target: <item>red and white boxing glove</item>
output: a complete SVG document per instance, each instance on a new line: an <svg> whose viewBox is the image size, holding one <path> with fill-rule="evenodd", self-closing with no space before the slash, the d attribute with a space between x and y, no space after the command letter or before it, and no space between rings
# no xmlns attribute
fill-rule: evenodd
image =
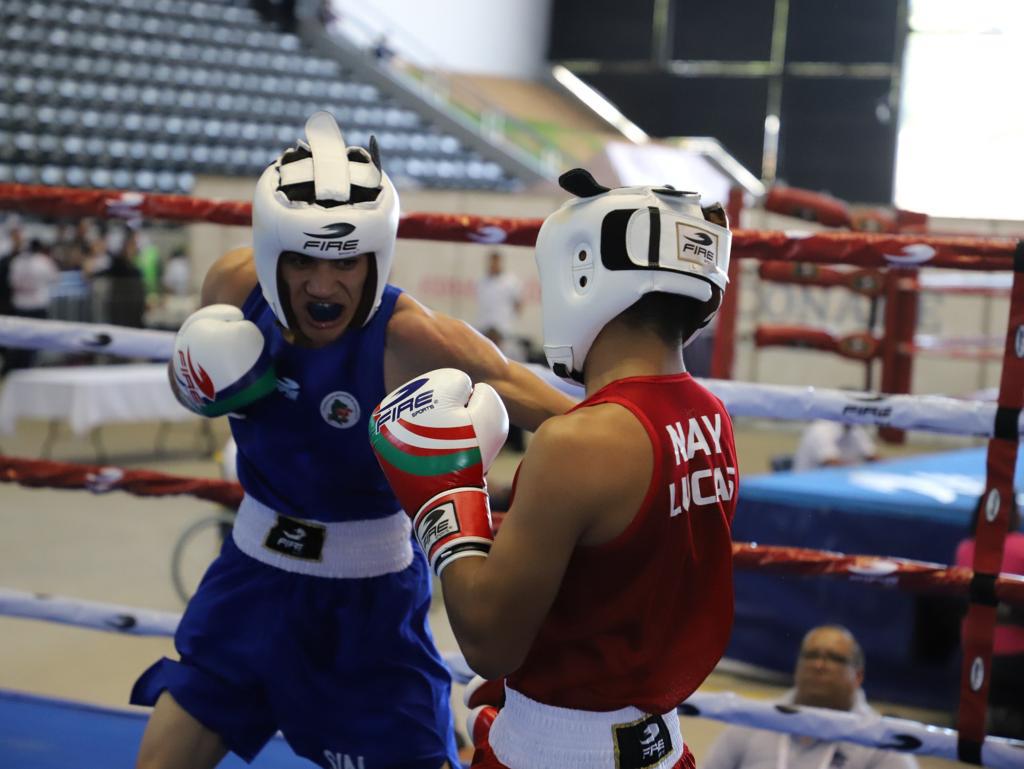
<svg viewBox="0 0 1024 769"><path fill-rule="evenodd" d="M449 563L466 556L487 556L493 539L484 475L504 443L508 430L508 415L498 394L487 383L473 385L468 375L456 369L439 369L412 380L388 395L376 409L369 425L371 445L391 486L413 523L413 528L433 570L439 575Z"/></svg>
<svg viewBox="0 0 1024 769"><path fill-rule="evenodd" d="M468 712L466 725L467 731L474 748L481 748L488 744L489 733L498 714L499 710L493 706L480 706Z"/></svg>
<svg viewBox="0 0 1024 769"><path fill-rule="evenodd" d="M240 308L225 304L215 304L200 309L186 318L176 335L172 361L174 374L183 403L195 412L208 417L214 417L239 410L274 391L276 380L272 362L266 350L263 334L255 324L245 318Z"/></svg>
<svg viewBox="0 0 1024 769"><path fill-rule="evenodd" d="M463 700L469 711L467 715L467 731L474 746L479 748L487 744L490 729L505 701L505 678L485 679L476 674L468 683L464 689Z"/></svg>

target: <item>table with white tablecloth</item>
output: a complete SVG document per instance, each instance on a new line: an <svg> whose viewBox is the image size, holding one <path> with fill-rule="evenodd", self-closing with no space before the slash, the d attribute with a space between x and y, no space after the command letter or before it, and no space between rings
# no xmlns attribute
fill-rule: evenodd
<svg viewBox="0 0 1024 769"><path fill-rule="evenodd" d="M202 419L179 404L172 393L167 378L167 368L165 363L70 367L42 367L11 372L4 381L0 397L0 434L13 434L19 419L50 420L51 428L43 452L44 456L48 453L60 424L66 424L75 435L91 434L98 451L103 452L98 437L98 429L112 423L161 422L161 434L168 423ZM158 433L158 448L162 435Z"/></svg>

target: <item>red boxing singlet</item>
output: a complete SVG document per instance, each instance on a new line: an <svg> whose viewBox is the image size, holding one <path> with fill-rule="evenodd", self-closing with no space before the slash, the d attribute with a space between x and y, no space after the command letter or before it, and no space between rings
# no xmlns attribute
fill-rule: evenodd
<svg viewBox="0 0 1024 769"><path fill-rule="evenodd" d="M731 421L721 401L686 373L669 376L627 378L611 383L575 408L613 402L630 410L645 428L653 446L653 471L646 497L629 526L613 540L597 547L577 547L569 563L559 592L522 666L507 679L510 686L533 700L559 707L603 712L631 706L652 714L670 712L702 683L724 653L733 619L731 527L739 478Z"/></svg>

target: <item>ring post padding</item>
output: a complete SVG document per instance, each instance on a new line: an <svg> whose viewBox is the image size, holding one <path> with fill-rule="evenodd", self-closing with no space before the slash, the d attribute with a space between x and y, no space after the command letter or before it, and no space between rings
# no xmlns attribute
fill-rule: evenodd
<svg viewBox="0 0 1024 769"><path fill-rule="evenodd" d="M985 515L977 515L973 568L977 577L972 583L971 599L963 631L963 654L958 721L958 755L961 761L980 764L985 734L985 725L997 607L983 584L1000 570L1010 515L1010 506L1016 504L1014 477L1019 441L1018 422L1024 400L1024 350L1018 342L1020 329L1024 327L1024 241L1019 241L1013 259L1013 279L997 411L992 438L988 443L986 501L992 500Z"/></svg>

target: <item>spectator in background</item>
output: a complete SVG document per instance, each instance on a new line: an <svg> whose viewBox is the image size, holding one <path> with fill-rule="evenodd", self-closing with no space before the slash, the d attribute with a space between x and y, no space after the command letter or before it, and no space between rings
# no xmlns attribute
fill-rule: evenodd
<svg viewBox="0 0 1024 769"><path fill-rule="evenodd" d="M338 13L334 6L333 0L320 0L318 7L318 18L321 24L328 29L338 21Z"/></svg>
<svg viewBox="0 0 1024 769"><path fill-rule="evenodd" d="M915 758L903 754L844 742L833 742L730 725L715 741L708 756L698 764L703 769L891 769L917 769ZM814 628L803 638L795 669L795 687L784 695L782 703L849 711L866 716L877 715L867 703L862 688L865 666L862 650L850 631L840 626L826 625Z"/></svg>
<svg viewBox="0 0 1024 769"><path fill-rule="evenodd" d="M867 461L874 461L878 458L875 444L863 426L846 424L825 420L815 420L806 429L802 435L793 460L793 471L803 471L821 467L855 465Z"/></svg>
<svg viewBox="0 0 1024 769"><path fill-rule="evenodd" d="M13 314L13 306L11 302L11 289L9 279L9 272L12 259L23 250L23 232L20 219L13 215L8 218L6 225L7 233L7 242L5 250L0 253L0 314Z"/></svg>
<svg viewBox="0 0 1024 769"><path fill-rule="evenodd" d="M990 734L1024 740L1024 609L1000 603L998 607L992 657L987 730ZM1014 503L1011 508L1008 532L1006 536L1000 572L1024 576L1024 532L1020 531L1021 517L1019 507ZM955 556L955 565L973 568L975 549L974 535L985 500L984 495L978 501L969 525L969 537L959 542Z"/></svg>
<svg viewBox="0 0 1024 769"><path fill-rule="evenodd" d="M489 253L487 271L477 284L477 298L478 304L476 328L495 344L509 359L523 361L525 357L515 338L516 324L522 309L522 284L514 274L504 271L502 254L496 251ZM522 452L525 448L523 431L517 426L510 425L507 444L512 450Z"/></svg>
<svg viewBox="0 0 1024 769"><path fill-rule="evenodd" d="M11 301L15 314L23 317L42 318L46 317L50 299L50 289L57 277L58 269L47 246L40 239L32 239L27 249L12 258L9 270L9 282L11 289Z"/></svg>
<svg viewBox="0 0 1024 769"><path fill-rule="evenodd" d="M100 221L98 236L89 244L90 248L83 258L83 274L88 278L97 275L110 267L113 260L112 254L120 250L123 244L123 240L119 241L117 233L111 230L106 221Z"/></svg>
<svg viewBox="0 0 1024 769"><path fill-rule="evenodd" d="M139 269L145 290L148 305L152 306L158 299L161 292L161 259L159 249L146 233L142 232L137 225L130 225L135 238L136 246L136 254L134 258L134 264Z"/></svg>
<svg viewBox="0 0 1024 769"><path fill-rule="evenodd" d="M10 215L6 222L6 247L0 254L0 315L11 315L15 313L11 300L12 293L9 279L10 267L13 257L20 253L23 247L23 233L20 218L15 215ZM0 360L2 360L2 367L0 373L6 373L9 365L8 360L12 351L7 348L0 347Z"/></svg>
<svg viewBox="0 0 1024 769"><path fill-rule="evenodd" d="M93 233L90 220L86 219L80 219L76 222L75 231L72 240L70 257L73 269L81 269L85 261L93 252L95 248L95 237Z"/></svg>
<svg viewBox="0 0 1024 769"><path fill-rule="evenodd" d="M21 317L41 319L47 317L52 287L59 277L59 272L47 246L40 239L33 239L25 250L10 259L8 279L11 291L11 302L14 314ZM27 368L34 364L35 350L11 349L5 357L3 373L19 368Z"/></svg>
<svg viewBox="0 0 1024 769"><path fill-rule="evenodd" d="M57 224L55 237L51 251L51 255L59 270L65 270L71 258L71 247L73 236L72 226L69 222L63 221Z"/></svg>
<svg viewBox="0 0 1024 769"><path fill-rule="evenodd" d="M91 288L93 317L95 322L134 327L142 327L146 304L146 294L142 274L134 262L138 254L137 233L127 228L120 249L112 255L109 266L93 275Z"/></svg>
<svg viewBox="0 0 1024 769"><path fill-rule="evenodd" d="M164 294L158 311L150 315L148 324L165 328L177 330L185 319L193 312L198 309L199 297L198 291L194 290L192 284L190 261L184 247L178 246L173 250L163 268L161 280Z"/></svg>
<svg viewBox="0 0 1024 769"><path fill-rule="evenodd" d="M84 261L92 246L87 240L87 225L85 220L79 220L73 223L65 222L58 227L58 233L53 255L60 272L59 280L51 292L51 300L48 317L52 319L79 322L91 322L89 302L89 287L83 272Z"/></svg>
<svg viewBox="0 0 1024 769"><path fill-rule="evenodd" d="M389 42L388 35L383 33L377 37L372 49L372 53L375 59L381 63L388 63L394 58L395 52Z"/></svg>
<svg viewBox="0 0 1024 769"><path fill-rule="evenodd" d="M173 296L188 296L193 293L188 255L183 247L179 246L174 249L164 267L161 279L162 286L165 292Z"/></svg>
<svg viewBox="0 0 1024 769"><path fill-rule="evenodd" d="M514 274L504 271L502 253L495 251L489 255L487 271L477 284L478 313L476 327L507 355L506 345L514 336L516 324L522 308L521 296L522 290L521 282Z"/></svg>

